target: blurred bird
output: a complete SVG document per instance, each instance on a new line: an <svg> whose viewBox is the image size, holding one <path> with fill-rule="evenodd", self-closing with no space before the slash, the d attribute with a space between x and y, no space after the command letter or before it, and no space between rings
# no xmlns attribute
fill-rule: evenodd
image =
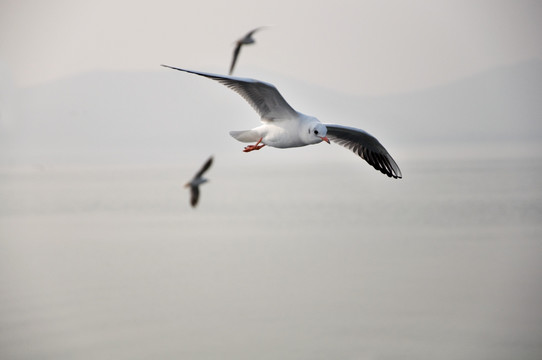
<svg viewBox="0 0 542 360"><path fill-rule="evenodd" d="M233 56L229 72L229 75L232 75L236 62L240 52L241 48L243 45L247 45L255 43L255 41L252 36L256 32L266 27L258 27L249 32L243 37L236 41L236 46L233 53Z"/></svg>
<svg viewBox="0 0 542 360"><path fill-rule="evenodd" d="M322 124L317 118L300 113L292 108L272 84L252 79L219 75L188 70L162 65L169 68L194 74L212 79L221 83L241 95L254 109L260 115L263 125L250 130L238 131L231 131L229 135L242 142L256 142L256 144L246 146L243 151L248 152L260 149L266 145L278 148L284 148L299 147L319 143L323 141L330 143L330 139L342 146L351 150L376 169L389 177L398 178L402 177L401 171L394 160L376 138L363 130L345 126L332 124Z"/></svg>
<svg viewBox="0 0 542 360"><path fill-rule="evenodd" d="M208 181L207 179L202 176L210 167L213 161L212 155L205 163L195 176L193 177L191 181L185 184L185 187L190 187L191 194L190 203L193 208L197 205L199 197L199 185L200 185Z"/></svg>

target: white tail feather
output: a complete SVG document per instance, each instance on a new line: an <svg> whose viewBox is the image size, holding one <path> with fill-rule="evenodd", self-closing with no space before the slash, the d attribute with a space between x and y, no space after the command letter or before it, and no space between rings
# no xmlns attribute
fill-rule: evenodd
<svg viewBox="0 0 542 360"><path fill-rule="evenodd" d="M253 142L257 142L261 137L257 131L251 130L245 130L243 131L230 131L230 135L240 142L247 142L245 143Z"/></svg>

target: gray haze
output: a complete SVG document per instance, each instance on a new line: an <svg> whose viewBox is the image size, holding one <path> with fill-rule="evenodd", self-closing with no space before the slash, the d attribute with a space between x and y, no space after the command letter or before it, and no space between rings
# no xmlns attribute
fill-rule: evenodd
<svg viewBox="0 0 542 360"><path fill-rule="evenodd" d="M190 74L160 68L154 72L93 72L26 89L5 91L10 101L3 106L6 111L1 120L2 154L0 159L4 165L112 163L174 163L194 154L225 153L240 161L248 156L256 157L277 155L285 150L266 149L254 154L241 154L242 145L228 135L228 131L256 127L259 122L258 115L239 95L219 84ZM261 79L275 84L294 108L319 118L322 122L343 124L364 129L379 138L397 160L408 158L450 156L471 158L509 156L539 156L542 137L542 62L535 61L492 70L445 85L412 93L373 97L347 95L268 73ZM331 156L358 165L359 160L343 149L337 154L336 145L319 144L298 151L300 157L318 152L319 156Z"/></svg>
<svg viewBox="0 0 542 360"><path fill-rule="evenodd" d="M0 6L0 359L305 359L538 360L542 358L542 264L542 155L542 3L538 1L267 1L60 1L1 1ZM259 126L257 114L238 94L211 80L159 67L163 64L226 74L236 38L258 26L270 26L258 34L256 45L243 49L234 74L274 83L293 108L323 121L361 128L376 136L395 158L405 178L389 180L349 151L332 143L285 150L267 148L246 155L228 132ZM211 154L215 159L196 210L190 208L188 191L182 187Z"/></svg>
<svg viewBox="0 0 542 360"><path fill-rule="evenodd" d="M306 83L362 95L379 95L397 92L405 92L446 83L480 72L511 64L542 58L542 4L537 1L478 0L398 1L321 1L316 4L311 0L255 2L251 0L215 1L189 1L161 0L151 2L122 0L72 1L3 0L0 4L0 64L12 75L16 86L29 86L80 73L98 70L152 71L156 65L163 63L213 72L227 73L235 40L257 26L270 26L258 35L258 45L243 50L236 71L237 75L258 76L259 72L250 71L250 66L296 78Z"/></svg>
<svg viewBox="0 0 542 360"><path fill-rule="evenodd" d="M387 1L293 2L275 1L266 3L240 0L230 2L126 1L2 1L0 15L0 135L3 164L114 161L119 162L176 161L185 150L206 152L238 150L239 146L226 135L229 130L251 128L257 124L257 116L236 94L202 79L160 68L159 63L219 73L227 72L235 40L249 29L263 25L269 27L258 34L258 44L243 50L235 74L273 82L294 108L328 122L360 127L378 137L400 163L402 157L437 153L424 147L438 145L443 152L469 157L472 153L518 152L523 155L536 153L540 137L540 64L542 57L542 5L535 1L409 1Z"/></svg>

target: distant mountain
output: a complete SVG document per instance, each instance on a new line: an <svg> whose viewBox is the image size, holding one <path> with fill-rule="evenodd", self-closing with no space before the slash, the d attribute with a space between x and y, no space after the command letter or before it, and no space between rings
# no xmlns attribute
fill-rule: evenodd
<svg viewBox="0 0 542 360"><path fill-rule="evenodd" d="M401 119L394 129L406 134L413 140L435 142L469 142L486 141L509 142L540 141L542 137L542 62L538 61L488 71L451 84L414 93L396 95L370 101L367 107L374 110L376 115L385 122L394 119Z"/></svg>
<svg viewBox="0 0 542 360"><path fill-rule="evenodd" d="M9 99L10 111L0 113L0 162L6 164L31 163L124 161L137 162L172 161L191 152L210 149L210 153L227 149L238 149L241 145L229 137L228 130L249 128L257 125L257 115L238 95L206 79L165 70L149 73L114 72L92 72L12 93L6 101L6 91L0 92L0 105L5 106ZM362 128L396 145L393 147L426 144L431 145L463 143L505 142L509 143L542 142L542 61L534 61L485 72L447 85L416 92L372 98L347 95L271 75L259 78L276 84L287 100L298 110L318 117L322 122L343 124Z"/></svg>

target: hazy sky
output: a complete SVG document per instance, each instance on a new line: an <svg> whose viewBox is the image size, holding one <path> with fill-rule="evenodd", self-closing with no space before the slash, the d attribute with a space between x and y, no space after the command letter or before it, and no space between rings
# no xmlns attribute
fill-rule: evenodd
<svg viewBox="0 0 542 360"><path fill-rule="evenodd" d="M257 34L257 45L243 49L235 75L257 77L256 69L292 76L307 82L355 93L372 95L407 91L439 84L495 67L542 57L542 1L453 0L431 1L348 1L278 0L262 2L253 0L149 1L114 0L1 0L0 5L0 70L20 86L30 86L81 72L96 70L131 70L160 71L159 64L163 63L195 69L226 73L235 40L253 27L266 25L271 27Z"/></svg>

